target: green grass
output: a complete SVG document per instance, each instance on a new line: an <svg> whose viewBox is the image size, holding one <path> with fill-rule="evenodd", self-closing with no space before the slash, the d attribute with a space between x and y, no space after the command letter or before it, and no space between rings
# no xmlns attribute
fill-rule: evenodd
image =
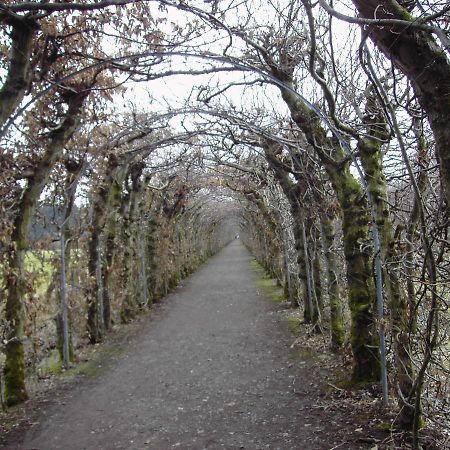
<svg viewBox="0 0 450 450"><path fill-rule="evenodd" d="M281 303L286 300L283 290L280 286L277 286L276 282L273 278L268 277L265 271L257 261L254 259L250 261L250 266L256 277L256 283L262 294L271 300L276 303Z"/></svg>
<svg viewBox="0 0 450 450"><path fill-rule="evenodd" d="M28 251L25 256L25 268L31 275L36 277L35 291L37 295L44 295L46 292L52 280L55 268L54 261L56 254L54 251L48 250L44 250L40 251Z"/></svg>
<svg viewBox="0 0 450 450"><path fill-rule="evenodd" d="M94 347L89 355L87 360L78 363L65 372L64 375L70 378L71 377L80 375L92 378L95 378L100 376L108 370L112 365L116 364L117 358L130 347L126 339L127 334L123 334L119 342L113 339L109 342L105 342ZM132 328L127 332L132 334Z"/></svg>
<svg viewBox="0 0 450 450"><path fill-rule="evenodd" d="M290 316L286 317L285 322L289 330L294 334L298 334L298 333L300 322L299 318L293 315L288 315Z"/></svg>
<svg viewBox="0 0 450 450"><path fill-rule="evenodd" d="M93 378L100 376L105 371L107 367L101 364L96 360L88 360L90 361L83 362L79 364L64 373L68 376L74 376L81 375Z"/></svg>
<svg viewBox="0 0 450 450"><path fill-rule="evenodd" d="M37 374L44 377L50 375L54 375L60 373L62 369L62 364L57 350L54 350L45 358L39 363L37 367Z"/></svg>
<svg viewBox="0 0 450 450"><path fill-rule="evenodd" d="M34 250L26 252L24 260L25 265L26 277L31 283L37 296L42 296L46 294L47 290L51 283L54 276L55 266L55 262L54 260L57 255L55 251L49 250ZM6 287L4 276L5 275L3 266L0 262L0 289L4 290Z"/></svg>

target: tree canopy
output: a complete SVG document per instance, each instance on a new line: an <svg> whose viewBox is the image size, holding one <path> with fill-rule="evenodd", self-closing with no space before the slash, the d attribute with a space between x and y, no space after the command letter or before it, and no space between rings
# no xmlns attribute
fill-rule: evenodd
<svg viewBox="0 0 450 450"><path fill-rule="evenodd" d="M77 344L100 342L114 321L129 322L238 234L268 272L282 284L293 307L302 307L306 327L329 336L330 348L339 353L348 342L352 356L352 380L359 384L382 382L384 404L395 399L400 426L413 432L413 448L419 448L419 431L424 423L449 424L449 304L450 104L450 8L446 2L408 1L239 1L232 0L194 1L82 0L78 2L3 2L0 6L0 255L4 296L0 305L6 403L13 405L26 399L25 372L56 342L67 367Z"/></svg>

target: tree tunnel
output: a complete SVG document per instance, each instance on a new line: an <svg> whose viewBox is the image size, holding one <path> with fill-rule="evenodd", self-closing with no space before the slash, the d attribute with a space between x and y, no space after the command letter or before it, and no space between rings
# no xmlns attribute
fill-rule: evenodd
<svg viewBox="0 0 450 450"><path fill-rule="evenodd" d="M423 418L439 410L448 422L449 364L449 291L448 188L449 7L438 2L347 2L359 11L358 17L338 11L323 1L259 2L257 9L253 2L87 1L74 2L4 2L0 7L1 38L0 55L0 252L1 278L0 329L5 402L11 406L27 399L26 373L35 370L41 358L56 347L66 368L80 345L100 343L113 324L129 322L159 300L238 234L246 247L283 289L291 307L301 309L305 325L315 334L323 334L332 351L351 356L351 382L361 386L382 382L384 403L395 403L401 428L412 430L416 449Z"/></svg>

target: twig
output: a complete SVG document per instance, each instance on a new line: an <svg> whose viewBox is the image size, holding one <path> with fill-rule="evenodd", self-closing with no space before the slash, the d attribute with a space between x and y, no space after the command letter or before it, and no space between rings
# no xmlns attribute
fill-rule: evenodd
<svg viewBox="0 0 450 450"><path fill-rule="evenodd" d="M329 382L327 382L328 385L341 392L345 392L345 390L336 386L333 384ZM332 450L331 448L330 450Z"/></svg>

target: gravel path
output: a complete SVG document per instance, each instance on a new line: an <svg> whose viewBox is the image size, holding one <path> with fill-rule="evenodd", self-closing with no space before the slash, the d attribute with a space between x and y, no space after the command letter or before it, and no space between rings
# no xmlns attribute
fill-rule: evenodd
<svg viewBox="0 0 450 450"><path fill-rule="evenodd" d="M42 413L39 422L29 429L17 448L46 450L115 449L306 449L329 449L340 443L333 442L333 427L339 426L313 406L315 393L308 388L308 370L304 363L294 360L289 349L292 337L277 314L273 303L259 294L249 264L251 257L238 240L227 247L165 299L162 307L158 306L157 318L146 320L130 348L102 375L82 382Z"/></svg>

